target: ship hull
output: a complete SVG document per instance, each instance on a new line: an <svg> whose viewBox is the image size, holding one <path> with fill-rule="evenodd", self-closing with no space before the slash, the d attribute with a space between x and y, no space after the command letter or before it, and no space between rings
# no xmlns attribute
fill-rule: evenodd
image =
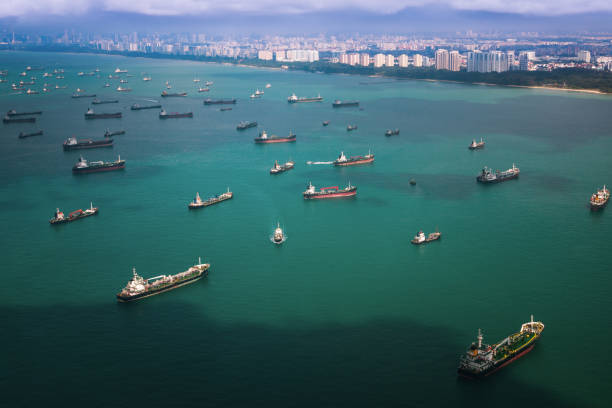
<svg viewBox="0 0 612 408"><path fill-rule="evenodd" d="M158 109L162 107L161 105L152 105L150 106L142 106L136 107L132 106L131 109L132 110L139 110L154 109Z"/></svg>
<svg viewBox="0 0 612 408"><path fill-rule="evenodd" d="M112 171L117 170L121 170L125 168L125 163L120 164L107 166L103 166L91 168L87 168L83 169L73 167L72 172L73 170L73 174L85 174L101 172Z"/></svg>
<svg viewBox="0 0 612 408"><path fill-rule="evenodd" d="M35 115L41 115L42 113L42 111L34 111L30 112L14 112L16 113L11 112L7 113L7 116L10 117L26 116Z"/></svg>
<svg viewBox="0 0 612 408"><path fill-rule="evenodd" d="M296 141L296 137L288 137L286 138L266 138L264 139L260 138L256 138L254 139L255 143L260 144L281 143L291 142L295 142Z"/></svg>
<svg viewBox="0 0 612 408"><path fill-rule="evenodd" d="M85 119L91 120L92 119L103 119L116 118L120 118L122 117L122 113L118 112L119 113L94 114L85 114Z"/></svg>
<svg viewBox="0 0 612 408"><path fill-rule="evenodd" d="M308 99L289 100L288 99L288 103L294 104L295 103L302 103L317 102L321 102L324 100L321 98L310 98Z"/></svg>
<svg viewBox="0 0 612 408"><path fill-rule="evenodd" d="M608 201L605 202L601 204L598 204L590 203L590 209L594 211L598 211L598 210L602 209L607 206Z"/></svg>
<svg viewBox="0 0 612 408"><path fill-rule="evenodd" d="M206 100L204 101L204 105L217 105L232 104L236 104L236 100L234 99L230 100Z"/></svg>
<svg viewBox="0 0 612 408"><path fill-rule="evenodd" d="M81 215L69 218L65 218L61 220L52 219L49 221L51 225L56 225L68 223L74 221L91 216L96 215L98 214L98 210L96 207L95 212L88 214L81 214Z"/></svg>
<svg viewBox="0 0 612 408"><path fill-rule="evenodd" d="M42 131L33 133L25 134L20 134L18 137L22 139L25 138L36 136L40 136L44 134L43 133Z"/></svg>
<svg viewBox="0 0 612 408"><path fill-rule="evenodd" d="M493 374L502 368L506 366L525 355L531 351L535 345L535 343L533 343L528 346L522 350L515 354L504 359L499 361L491 367L484 371L479 373L475 373L470 371L460 369L459 368L457 372L459 376L470 379L481 379Z"/></svg>
<svg viewBox="0 0 612 408"><path fill-rule="evenodd" d="M193 118L193 114L191 113L188 113L184 114L175 114L159 115L159 118L162 119L166 119L185 118Z"/></svg>
<svg viewBox="0 0 612 408"><path fill-rule="evenodd" d="M347 103L334 103L332 104L333 108L348 107L355 107L359 106L359 102L351 102Z"/></svg>
<svg viewBox="0 0 612 408"><path fill-rule="evenodd" d="M493 184L502 182L518 178L520 174L514 174L514 175L502 177L497 177L496 179L492 180L488 180L481 176L480 175L476 177L476 180L481 183L486 184Z"/></svg>
<svg viewBox="0 0 612 408"><path fill-rule="evenodd" d="M36 118L16 118L10 117L12 118L5 118L3 119L3 123L32 123L36 122Z"/></svg>
<svg viewBox="0 0 612 408"><path fill-rule="evenodd" d="M484 148L484 143L483 145L471 146L473 145L468 146L468 149L471 150L476 150Z"/></svg>
<svg viewBox="0 0 612 408"><path fill-rule="evenodd" d="M198 209L206 207L217 204L219 203L233 198L233 194L231 197L224 198L216 200L217 201L207 203L203 202L200 204L189 203L188 207L190 209Z"/></svg>
<svg viewBox="0 0 612 408"><path fill-rule="evenodd" d="M364 164L368 164L374 162L374 157L371 158L356 160L344 162L334 162L335 167L336 166L340 166L340 167L356 165Z"/></svg>
<svg viewBox="0 0 612 408"><path fill-rule="evenodd" d="M208 269L191 278L176 283L156 290L151 290L147 292L132 296L121 296L119 293L116 297L119 302L128 302L137 300L142 299L153 296L187 285L195 282L203 277L208 275Z"/></svg>
<svg viewBox="0 0 612 408"><path fill-rule="evenodd" d="M339 198L356 196L357 191L356 187L355 189L347 192L342 192L323 194L318 193L312 194L303 193L304 200L318 199Z"/></svg>
<svg viewBox="0 0 612 408"><path fill-rule="evenodd" d="M106 141L95 141L90 143L86 142L80 142L74 145L70 145L64 144L62 149L65 151L84 149L98 148L105 147L113 147L113 141L114 140L110 139Z"/></svg>

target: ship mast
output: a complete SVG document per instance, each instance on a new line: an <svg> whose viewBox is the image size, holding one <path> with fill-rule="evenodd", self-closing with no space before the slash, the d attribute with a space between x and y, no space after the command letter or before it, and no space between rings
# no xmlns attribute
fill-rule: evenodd
<svg viewBox="0 0 612 408"><path fill-rule="evenodd" d="M483 336L480 327L478 330L478 338L477 336L478 342L478 349L481 349L482 345Z"/></svg>

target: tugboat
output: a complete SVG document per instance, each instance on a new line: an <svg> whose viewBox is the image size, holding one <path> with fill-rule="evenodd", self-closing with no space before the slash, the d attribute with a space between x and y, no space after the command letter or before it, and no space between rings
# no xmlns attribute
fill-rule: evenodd
<svg viewBox="0 0 612 408"><path fill-rule="evenodd" d="M280 227L280 225L281 224L277 223L277 227L274 232L273 237L273 242L276 244L281 244L285 241L285 237L283 231Z"/></svg>
<svg viewBox="0 0 612 408"><path fill-rule="evenodd" d="M93 203L90 203L90 208L85 210L79 209L72 212L66 217L63 212L58 209L57 208L53 218L49 220L51 225L67 223L73 221L90 216L98 214L98 207L93 207Z"/></svg>
<svg viewBox="0 0 612 408"><path fill-rule="evenodd" d="M296 140L296 136L290 132L287 137L283 137L274 135L268 136L265 130L259 136L254 139L255 143L264 144L272 143L295 142Z"/></svg>
<svg viewBox="0 0 612 408"><path fill-rule="evenodd" d="M441 233L437 231L433 233L431 233L426 237L423 231L422 230L417 233L417 234L411 241L412 244L418 245L431 242L437 240L441 238Z"/></svg>
<svg viewBox="0 0 612 408"><path fill-rule="evenodd" d="M277 161L276 160L274 165L270 170L270 174L278 174L294 168L294 162L290 160L284 164L280 166Z"/></svg>
<svg viewBox="0 0 612 408"><path fill-rule="evenodd" d="M210 98L203 101L204 105L208 105L225 104L236 104L236 99L210 99Z"/></svg>
<svg viewBox="0 0 612 408"><path fill-rule="evenodd" d="M121 160L119 155L118 160L111 162L95 161L97 162L89 162L81 156L78 162L73 166L72 170L74 174L82 174L98 172L125 169L125 160Z"/></svg>
<svg viewBox="0 0 612 408"><path fill-rule="evenodd" d="M203 276L207 276L210 264L202 264L200 258L197 264L185 271L174 275L162 275L147 279L143 278L137 274L135 268L133 268L133 275L126 287L119 292L116 296L119 302L127 302L152 296L183 286L194 282L198 280Z"/></svg>
<svg viewBox="0 0 612 408"><path fill-rule="evenodd" d="M496 344L488 345L483 343L483 338L482 331L478 329L477 343L472 343L466 353L461 357L459 366L457 371L460 376L472 379L482 378L492 374L498 370L531 351L534 346L541 336L545 326L542 322L534 321L532 314L530 322L522 324L520 331L507 337Z"/></svg>
<svg viewBox="0 0 612 408"><path fill-rule="evenodd" d="M468 146L468 149L473 150L484 148L485 144L485 143L481 137L480 143L475 141L477 140L473 139L472 143Z"/></svg>
<svg viewBox="0 0 612 408"><path fill-rule="evenodd" d="M102 119L115 118L119 118L123 117L121 112L109 113L95 113L93 109L94 108L89 108L87 112L83 115L85 115L85 119Z"/></svg>
<svg viewBox="0 0 612 408"><path fill-rule="evenodd" d="M120 101L116 99L112 100L104 100L94 99L91 103L95 105L102 104L106 104L117 103Z"/></svg>
<svg viewBox="0 0 612 408"><path fill-rule="evenodd" d="M293 94L287 98L289 104L290 103L296 103L315 102L319 102L323 101L323 98L319 95L316 97L298 97L294 94Z"/></svg>
<svg viewBox="0 0 612 408"><path fill-rule="evenodd" d="M347 101L335 100L332 105L334 108L345 107L355 107L359 106L359 101Z"/></svg>
<svg viewBox="0 0 612 408"><path fill-rule="evenodd" d="M153 109L157 109L162 107L161 104L148 105L144 106L138 104L134 104L131 106L131 110L140 110Z"/></svg>
<svg viewBox="0 0 612 408"><path fill-rule="evenodd" d="M341 190L336 186L322 188L317 192L315 188L310 182L306 190L303 194L304 199L316 199L331 198L346 197L355 196L357 192L357 187L353 186L349 182L348 186Z"/></svg>
<svg viewBox="0 0 612 408"><path fill-rule="evenodd" d="M346 157L342 151L340 155L333 163L336 166L347 166L363 164L372 163L374 160L374 155L370 152L364 156L352 156L349 158Z"/></svg>
<svg viewBox="0 0 612 408"><path fill-rule="evenodd" d="M6 116L10 117L23 116L41 115L42 113L42 111L21 112L19 112L15 111L17 110L12 109L7 112Z"/></svg>
<svg viewBox="0 0 612 408"><path fill-rule="evenodd" d="M389 129L385 131L385 136L388 136L399 135L400 131L399 129Z"/></svg>
<svg viewBox="0 0 612 408"><path fill-rule="evenodd" d="M37 132L26 133L20 132L18 136L18 138L26 138L34 136L38 136L43 135L43 131L35 131Z"/></svg>
<svg viewBox="0 0 612 408"><path fill-rule="evenodd" d="M496 183L505 181L519 177L520 172L519 168L513 164L512 168L505 171L501 171L497 170L494 172L490 169L485 166L481 172L476 178L478 182L485 183Z"/></svg>
<svg viewBox="0 0 612 408"><path fill-rule="evenodd" d="M199 193L196 193L196 196L193 201L188 204L188 209L194 209L206 207L233 198L233 194L228 187L227 192L211 197L204 201L200 199Z"/></svg>
<svg viewBox="0 0 612 408"><path fill-rule="evenodd" d="M347 131L352 131L357 129L358 128L357 125L350 125L350 123L347 127Z"/></svg>
<svg viewBox="0 0 612 408"><path fill-rule="evenodd" d="M330 122L331 121L323 121L322 124L324 126L328 126Z"/></svg>
<svg viewBox="0 0 612 408"><path fill-rule="evenodd" d="M604 184L602 189L597 191L596 193L591 196L590 201L590 206L591 210L597 210L601 208L605 207L608 202L610 197L610 193Z"/></svg>
<svg viewBox="0 0 612 408"><path fill-rule="evenodd" d="M186 97L187 95L187 93L186 92L174 93L169 93L166 91L164 91L161 93L161 97Z"/></svg>
<svg viewBox="0 0 612 408"><path fill-rule="evenodd" d="M255 121L241 121L237 126L237 130L244 130L252 127L256 127L258 123Z"/></svg>
<svg viewBox="0 0 612 408"><path fill-rule="evenodd" d="M103 147L113 147L113 139L106 139L95 141L88 139L83 140L79 141L74 137L69 137L63 144L63 150L66 151L81 149L85 149Z"/></svg>
<svg viewBox="0 0 612 408"><path fill-rule="evenodd" d="M126 131L125 130L111 131L107 129L104 134L104 135L105 138L109 138L113 136L122 135L126 133Z"/></svg>
<svg viewBox="0 0 612 408"><path fill-rule="evenodd" d="M159 114L159 118L161 119L176 118L192 118L193 116L193 112L179 113L174 112L172 113L167 113L163 108Z"/></svg>

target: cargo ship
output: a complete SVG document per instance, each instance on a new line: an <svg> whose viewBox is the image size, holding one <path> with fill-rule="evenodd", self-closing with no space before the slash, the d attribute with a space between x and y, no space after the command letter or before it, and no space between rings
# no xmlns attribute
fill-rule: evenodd
<svg viewBox="0 0 612 408"><path fill-rule="evenodd" d="M259 136L254 139L255 143L264 144L271 143L296 142L296 136L290 132L288 136L284 137L274 135L268 136L265 130Z"/></svg>
<svg viewBox="0 0 612 408"><path fill-rule="evenodd" d="M334 108L345 107L355 107L359 106L359 101L349 101L335 100L332 104L332 105Z"/></svg>
<svg viewBox="0 0 612 408"><path fill-rule="evenodd" d="M270 170L270 174L278 174L289 170L294 168L294 162L290 160L284 164L280 165L279 165L277 160L274 165Z"/></svg>
<svg viewBox="0 0 612 408"><path fill-rule="evenodd" d="M319 102L323 101L323 98L319 95L316 97L298 97L294 94L293 94L287 98L288 103L296 103L315 102Z"/></svg>
<svg viewBox="0 0 612 408"><path fill-rule="evenodd" d="M43 131L38 131L34 132L28 133L21 132L19 133L18 138L26 138L35 136L39 136L43 135Z"/></svg>
<svg viewBox="0 0 612 408"><path fill-rule="evenodd" d="M117 103L120 101L115 99L113 100L104 100L94 99L91 103L96 105L105 104Z"/></svg>
<svg viewBox="0 0 612 408"><path fill-rule="evenodd" d="M363 164L372 163L374 160L374 155L369 152L364 156L352 156L347 158L342 151L340 155L333 163L336 166L347 166Z"/></svg>
<svg viewBox="0 0 612 408"><path fill-rule="evenodd" d="M87 119L102 119L115 118L119 118L123 117L121 112L107 113L95 113L93 109L89 108L87 112L84 115L86 120Z"/></svg>
<svg viewBox="0 0 612 408"><path fill-rule="evenodd" d="M316 191L315 187L310 182L306 190L303 194L304 199L313 199L334 198L355 196L357 191L357 187L353 186L349 182L348 186L340 190L338 186L326 187Z"/></svg>
<svg viewBox="0 0 612 408"><path fill-rule="evenodd" d="M42 113L42 111L21 112L19 112L15 111L17 110L12 109L7 112L6 116L11 117L24 116L41 115Z"/></svg>
<svg viewBox="0 0 612 408"><path fill-rule="evenodd" d="M116 89L117 92L131 92L132 89L130 88L124 88L120 86L119 85Z"/></svg>
<svg viewBox="0 0 612 408"><path fill-rule="evenodd" d="M111 162L95 161L97 162L89 162L81 156L78 162L73 166L72 170L74 174L83 174L90 173L107 171L120 170L125 168L125 160L121 160L119 155L118 160Z"/></svg>
<svg viewBox="0 0 612 408"><path fill-rule="evenodd" d="M63 144L63 150L66 151L82 149L86 149L104 147L113 147L113 139L105 138L106 139L96 141L88 139L78 140L74 137L69 137Z"/></svg>
<svg viewBox="0 0 612 408"><path fill-rule="evenodd" d="M590 201L590 209L595 210L605 207L608 202L610 197L610 193L604 184L602 189L597 191L596 193L591 196Z"/></svg>
<svg viewBox="0 0 612 408"><path fill-rule="evenodd" d="M233 198L233 194L228 188L227 192L211 197L206 200L201 200L199 193L196 193L196 196L193 201L189 203L188 208L191 209L201 208L216 204L229 199Z"/></svg>
<svg viewBox="0 0 612 408"><path fill-rule="evenodd" d="M485 143L481 137L480 143L475 141L477 140L473 139L472 143L468 146L468 149L473 150L480 149L485 147Z"/></svg>
<svg viewBox="0 0 612 408"><path fill-rule="evenodd" d="M417 233L417 234L411 241L412 244L419 245L435 241L441 238L441 233L437 231L432 233L431 233L426 237L424 232L422 230Z"/></svg>
<svg viewBox="0 0 612 408"><path fill-rule="evenodd" d="M128 72L127 69L123 69L123 70L119 68L115 68L117 69L113 72L117 74L122 73L126 73Z"/></svg>
<svg viewBox="0 0 612 408"><path fill-rule="evenodd" d="M186 92L174 93L169 93L166 91L164 91L161 93L161 97L186 97L187 95L187 93Z"/></svg>
<svg viewBox="0 0 612 408"><path fill-rule="evenodd" d="M74 95L73 93L71 97L76 99L77 98L94 98L98 95L94 94L89 94L75 93Z"/></svg>
<svg viewBox="0 0 612 408"><path fill-rule="evenodd" d="M175 112L169 113L167 113L163 108L159 114L159 118L161 119L176 118L192 118L193 116L193 112L179 113Z"/></svg>
<svg viewBox="0 0 612 408"><path fill-rule="evenodd" d="M255 127L259 124L255 121L241 121L237 126L237 130L244 130L253 127Z"/></svg>
<svg viewBox="0 0 612 408"><path fill-rule="evenodd" d="M457 371L460 376L474 379L488 376L531 351L534 346L539 339L545 327L543 323L534 321L532 314L530 322L524 323L518 333L512 334L499 342L492 345L483 344L483 335L479 328L477 339L477 343L472 343L466 353L461 357L459 366Z"/></svg>
<svg viewBox="0 0 612 408"><path fill-rule="evenodd" d="M400 134L400 130L398 129L389 129L385 131L385 136L389 136L398 135Z"/></svg>
<svg viewBox="0 0 612 408"><path fill-rule="evenodd" d="M236 104L236 99L210 99L210 98L203 101L204 105L208 105L225 104Z"/></svg>
<svg viewBox="0 0 612 408"><path fill-rule="evenodd" d="M126 131L125 130L111 131L107 129L104 134L104 135L105 138L109 138L113 136L122 135L126 133Z"/></svg>
<svg viewBox="0 0 612 408"><path fill-rule="evenodd" d="M135 268L133 268L133 276L124 288L115 296L119 302L128 302L156 295L194 282L198 280L202 277L208 275L210 264L202 264L200 258L197 264L185 271L174 275L162 275L147 279L143 278L137 274Z"/></svg>
<svg viewBox="0 0 612 408"><path fill-rule="evenodd" d="M147 105L143 106L138 104L134 104L131 106L131 110L140 110L153 109L157 109L162 107L161 104L149 105Z"/></svg>
<svg viewBox="0 0 612 408"><path fill-rule="evenodd" d="M79 209L72 212L66 217L62 211L57 208L53 218L48 221L53 225L57 224L61 224L70 222L90 216L98 214L98 207L93 207L93 203L90 203L90 208L85 210Z"/></svg>
<svg viewBox="0 0 612 408"><path fill-rule="evenodd" d="M32 117L24 118L26 117L15 117L5 116L3 119L3 123L7 124L10 123L32 123L36 122L36 118Z"/></svg>
<svg viewBox="0 0 612 408"><path fill-rule="evenodd" d="M476 178L478 182L485 183L496 183L505 181L519 177L520 172L519 168L513 164L512 168L505 171L501 171L497 170L494 172L490 169L485 166L481 172Z"/></svg>

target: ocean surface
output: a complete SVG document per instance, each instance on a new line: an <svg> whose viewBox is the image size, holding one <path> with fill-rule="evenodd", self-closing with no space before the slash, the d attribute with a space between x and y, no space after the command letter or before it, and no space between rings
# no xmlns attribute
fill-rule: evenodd
<svg viewBox="0 0 612 408"><path fill-rule="evenodd" d="M612 208L590 212L587 199L604 184L612 185L612 97L570 92L306 73L182 61L71 54L0 52L0 69L8 70L8 82L0 84L0 112L43 110L36 124L0 124L0 249L1 401L8 407L61 406L122 407L147 406L268 407L519 406L610 406L612 282ZM542 338L531 353L483 381L471 382L456 378L457 361L482 327L486 342L493 343L518 330L532 315L547 325ZM118 304L115 297L131 277L133 267L144 277L179 273L199 259L211 263L210 276L191 285L135 303ZM61 143L68 137L100 139L105 129L126 131L111 148L63 152ZM126 170L75 177L70 170L81 154L90 160L126 159ZM356 198L308 202L301 195L309 181L318 187L357 185ZM97 112L123 111L123 119L84 120L90 100L69 97L77 88L120 103L94 106ZM506 170L514 163L521 168L521 178L496 185L479 185L474 179L483 166ZM99 215L56 227L47 222L57 207L67 213L91 203L100 208ZM307 161L333 161L342 151L348 155L366 154L370 150L377 156L374 165L339 168ZM168 112L194 111L194 119L158 120L158 110L130 111L130 104L160 101ZM197 191L203 198L224 192L229 186L235 199L194 212L186 207ZM9 84L36 75L36 89L57 84L68 87L34 95L16 94ZM296 144L254 145L253 138L263 129L272 134L297 133ZM421 229L427 233L440 229L443 239L425 246L412 246L409 241ZM117 67L128 70L130 93L115 92L120 80L107 78ZM229 112L201 103L206 97L239 99ZM295 160L295 170L275 176L267 173L275 161ZM287 96L324 96L323 103L287 104ZM289 237L281 247L269 242L278 221ZM167 80L175 91L188 91L188 98L159 98ZM359 99L361 108L332 109L333 99ZM240 132L235 127L241 120L257 120L259 127ZM18 140L19 131L44 130L44 136ZM469 142L482 137L487 142L484 150L468 151ZM64 79L41 77L56 68L65 68ZM387 128L401 128L400 136L384 137ZM196 92L207 81L215 81L207 94ZM26 66L45 67L20 78ZM258 88L266 92L260 100L248 98ZM76 75L100 68L98 76ZM359 127L347 133L348 123ZM140 80L146 72L153 81Z"/></svg>

